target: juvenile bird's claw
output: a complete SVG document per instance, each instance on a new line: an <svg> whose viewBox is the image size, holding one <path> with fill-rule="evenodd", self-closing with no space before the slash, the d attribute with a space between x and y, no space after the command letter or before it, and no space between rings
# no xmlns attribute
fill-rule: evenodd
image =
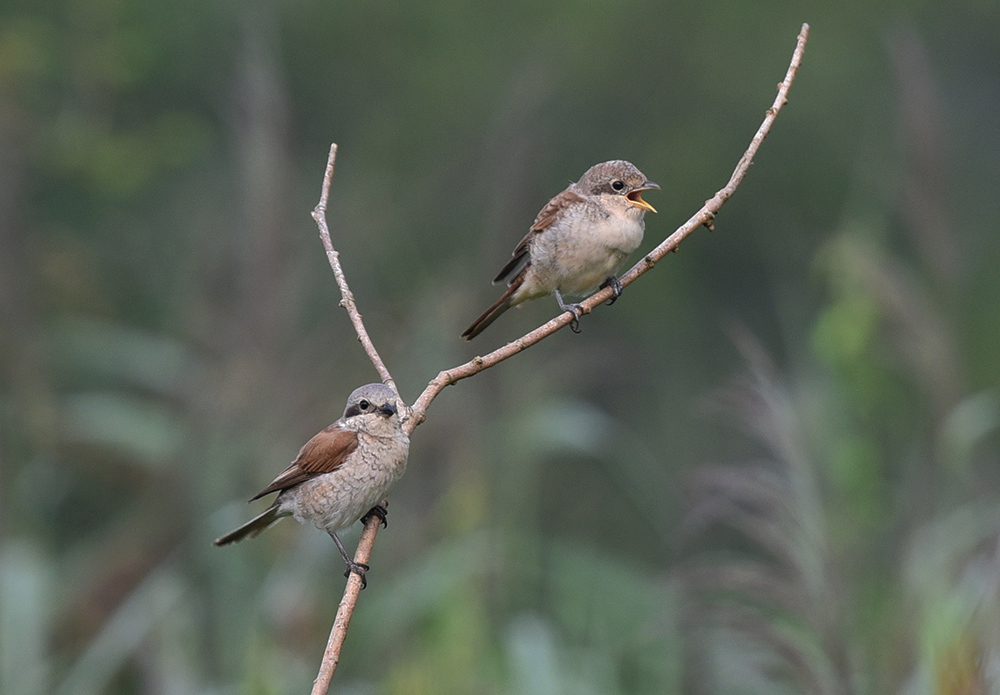
<svg viewBox="0 0 1000 695"><path fill-rule="evenodd" d="M579 326L579 319L582 314L582 307L579 303L568 304L565 302L559 290L555 289L555 295L558 303L562 311L571 313L573 317L569 325L572 331L577 334L581 333Z"/></svg>
<svg viewBox="0 0 1000 695"><path fill-rule="evenodd" d="M606 287L612 287L612 295L606 304L609 306L614 304L620 296L623 290L623 287L621 282L617 276L611 276L601 284L599 289L602 289Z"/></svg>

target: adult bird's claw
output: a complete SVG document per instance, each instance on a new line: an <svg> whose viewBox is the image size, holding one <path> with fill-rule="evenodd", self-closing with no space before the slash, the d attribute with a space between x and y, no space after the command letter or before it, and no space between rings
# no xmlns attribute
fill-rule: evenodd
<svg viewBox="0 0 1000 695"><path fill-rule="evenodd" d="M379 518L382 524L383 528L387 528L387 509L378 503L368 511L360 520L366 526L368 521L372 516Z"/></svg>
<svg viewBox="0 0 1000 695"><path fill-rule="evenodd" d="M353 560L348 562L347 568L344 574L345 578L349 577L352 572L356 574L361 578L362 584L362 590L366 588L367 584L366 573L370 568L369 564L354 562Z"/></svg>

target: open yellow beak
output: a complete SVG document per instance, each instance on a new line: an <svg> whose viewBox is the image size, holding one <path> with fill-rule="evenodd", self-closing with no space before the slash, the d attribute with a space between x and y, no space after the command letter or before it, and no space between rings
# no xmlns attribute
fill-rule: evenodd
<svg viewBox="0 0 1000 695"><path fill-rule="evenodd" d="M660 186L654 182L650 181L646 181L642 186L630 192L626 196L626 198L635 205L648 211L656 214L655 208L646 201L642 199L641 194L643 191L650 190L659 190Z"/></svg>

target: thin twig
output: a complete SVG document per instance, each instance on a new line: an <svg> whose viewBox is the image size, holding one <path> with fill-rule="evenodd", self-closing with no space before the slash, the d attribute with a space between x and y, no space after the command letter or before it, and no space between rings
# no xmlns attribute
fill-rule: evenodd
<svg viewBox="0 0 1000 695"><path fill-rule="evenodd" d="M311 695L327 695L332 678L339 662L340 654L354 609L363 585L362 579L358 574L350 572L344 594L338 608L318 674L314 682ZM382 519L373 513L367 520L356 550L354 561L358 563L367 564L370 558L374 543ZM388 499L383 499L379 504L384 508L388 508Z"/></svg>
<svg viewBox="0 0 1000 695"><path fill-rule="evenodd" d="M668 253L676 249L682 241L696 229L702 226L712 229L714 218L723 205L733 194L751 165L753 158L766 137L780 110L787 102L787 94L794 80L801 62L809 32L809 24L803 24L797 39L797 44L784 79L778 86L778 92L762 123L736 167L727 185L721 189L693 216L620 278L622 286L627 286L649 270ZM428 385L413 404L410 418L403 425L409 435L426 418L426 409L438 394L446 387L503 361L531 346L569 324L573 318L571 312L564 312L543 325L512 342L484 356L478 356L466 363L440 372ZM595 293L580 304L584 315L611 298L613 290L609 287Z"/></svg>
<svg viewBox="0 0 1000 695"><path fill-rule="evenodd" d="M348 285L339 260L339 254L333 246L326 219L327 205L337 151L337 143L332 143L324 176L320 200L311 214L318 227L329 263L333 271L342 296L340 305L346 309L357 334L358 339L384 384L388 385L396 391L395 383L378 353L365 328L362 317L357 307L353 294Z"/></svg>

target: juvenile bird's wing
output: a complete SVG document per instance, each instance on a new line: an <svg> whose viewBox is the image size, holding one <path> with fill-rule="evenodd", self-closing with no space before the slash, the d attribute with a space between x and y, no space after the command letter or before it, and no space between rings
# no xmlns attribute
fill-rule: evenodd
<svg viewBox="0 0 1000 695"><path fill-rule="evenodd" d="M494 284L507 280L512 280L516 278L530 260L528 256L532 239L537 235L545 232L562 214L567 207L573 204L584 200L571 186L556 196L546 204L538 214L529 231L516 247L512 254L512 259L503 267L494 280Z"/></svg>
<svg viewBox="0 0 1000 695"><path fill-rule="evenodd" d="M255 500L270 493L283 490L322 474L335 471L358 446L357 433L342 428L335 422L317 434L306 443L290 466L281 473L263 490L249 501Z"/></svg>

